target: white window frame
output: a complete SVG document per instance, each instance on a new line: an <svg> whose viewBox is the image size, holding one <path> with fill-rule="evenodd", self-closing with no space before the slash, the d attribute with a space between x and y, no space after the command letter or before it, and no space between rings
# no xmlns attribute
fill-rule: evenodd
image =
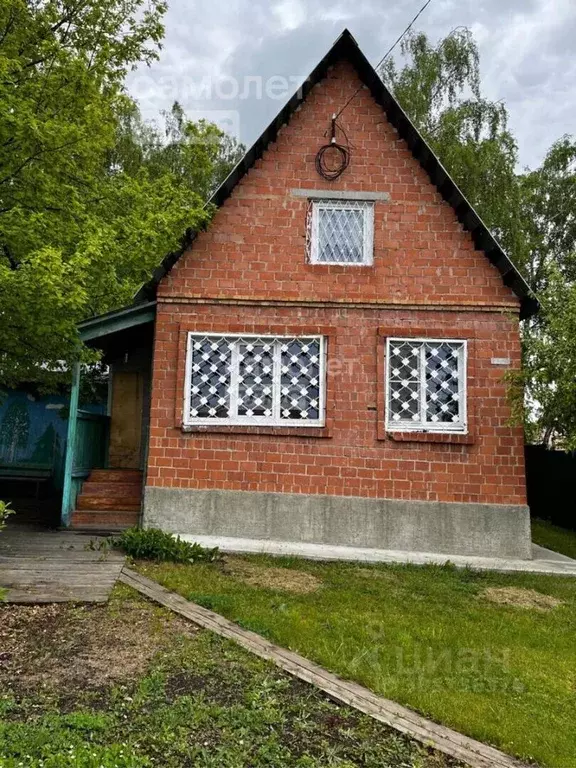
<svg viewBox="0 0 576 768"><path fill-rule="evenodd" d="M185 381L183 423L183 427L202 426L266 426L296 428L325 427L326 378L326 355L327 345L325 336L312 334L292 335L222 333L205 333L193 331L188 333L186 352ZM212 338L218 339L227 338L239 341L262 340L270 339L280 342L296 339L301 340L319 341L319 419L292 419L280 417L281 384L280 347L274 347L273 353L274 359L272 390L272 403L273 416L242 416L237 414L238 404L238 362L237 347L232 354L232 365L230 391L230 410L236 409L236 415L227 418L209 417L191 417L192 383L192 345L195 339Z"/></svg>
<svg viewBox="0 0 576 768"><path fill-rule="evenodd" d="M310 202L310 225L308 234L309 240L309 259L311 264L347 267L373 266L374 232L374 203L369 201L313 199ZM326 261L321 259L319 244L319 223L320 219L319 212L323 210L344 210L342 209L357 210L362 210L364 218L363 257L360 262L346 262Z"/></svg>
<svg viewBox="0 0 576 768"><path fill-rule="evenodd" d="M412 337L388 337L386 341L385 400L385 420L386 430L390 432L411 432L467 434L468 430L467 415L467 380L468 358L468 342L463 339L451 339ZM459 415L461 420L457 423L424 421L414 422L413 420L395 421L392 418L390 381L391 380L390 367L390 346L396 343L408 343L421 344L420 373L421 377L419 394L420 398L420 410L424 418L426 413L426 383L425 379L426 367L424 354L425 344L448 344L461 345L463 351L458 380L458 390L460 409Z"/></svg>

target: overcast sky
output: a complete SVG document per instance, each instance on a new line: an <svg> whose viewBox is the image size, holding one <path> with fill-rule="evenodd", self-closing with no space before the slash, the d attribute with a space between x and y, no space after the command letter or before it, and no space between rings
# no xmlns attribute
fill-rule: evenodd
<svg viewBox="0 0 576 768"><path fill-rule="evenodd" d="M129 90L138 100L145 118L153 119L177 98L193 118L206 117L228 129L247 145L252 144L295 89L297 80L307 76L343 29L348 27L371 62L375 65L421 7L425 0L169 0L164 44L159 61L130 75ZM436 40L458 25L472 28L481 51L482 86L487 97L506 102L519 147L521 166L537 166L551 143L562 135L576 133L576 0L433 0L415 26Z"/></svg>

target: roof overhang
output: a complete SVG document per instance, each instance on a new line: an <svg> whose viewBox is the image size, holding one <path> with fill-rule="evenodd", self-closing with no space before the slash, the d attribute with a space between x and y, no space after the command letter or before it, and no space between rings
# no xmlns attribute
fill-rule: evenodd
<svg viewBox="0 0 576 768"><path fill-rule="evenodd" d="M122 308L81 322L78 326L80 339L86 344L94 344L98 341L117 333L150 323L154 322L156 314L156 301L151 301Z"/></svg>

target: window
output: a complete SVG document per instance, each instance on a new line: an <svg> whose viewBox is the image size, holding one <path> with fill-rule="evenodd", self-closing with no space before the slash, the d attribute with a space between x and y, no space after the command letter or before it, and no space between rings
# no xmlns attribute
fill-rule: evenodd
<svg viewBox="0 0 576 768"><path fill-rule="evenodd" d="M397 431L420 430L435 432L466 432L466 345L464 341L392 338L387 340L387 394L386 423L388 429Z"/></svg>
<svg viewBox="0 0 576 768"><path fill-rule="evenodd" d="M311 202L309 212L308 247L308 258L312 264L330 264L371 265L373 261L373 239L374 217L373 203L364 201L317 200Z"/></svg>
<svg viewBox="0 0 576 768"><path fill-rule="evenodd" d="M286 337L214 335L205 335L190 333L188 339L184 417L184 425L204 424L235 425L324 426L325 379L324 366L325 344L323 337Z"/></svg>

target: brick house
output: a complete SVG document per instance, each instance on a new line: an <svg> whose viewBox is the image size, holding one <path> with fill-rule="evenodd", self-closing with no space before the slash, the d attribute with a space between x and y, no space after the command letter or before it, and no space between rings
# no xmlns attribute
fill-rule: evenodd
<svg viewBox="0 0 576 768"><path fill-rule="evenodd" d="M193 234L181 251L168 257L131 307L81 324L83 340L102 348L113 369L111 443L129 450L110 450L110 467L144 471L143 521L194 539L236 548L301 551L302 544L339 546L530 558L529 514L526 504L522 427L510 425L505 373L520 366L519 320L538 310L526 284L381 81L347 30L214 195L218 209L208 230ZM351 100L336 122L335 139L349 154L346 170L330 181L317 171L317 154L332 129L332 116ZM73 523L82 524L82 498L89 496L90 481L85 484Z"/></svg>

